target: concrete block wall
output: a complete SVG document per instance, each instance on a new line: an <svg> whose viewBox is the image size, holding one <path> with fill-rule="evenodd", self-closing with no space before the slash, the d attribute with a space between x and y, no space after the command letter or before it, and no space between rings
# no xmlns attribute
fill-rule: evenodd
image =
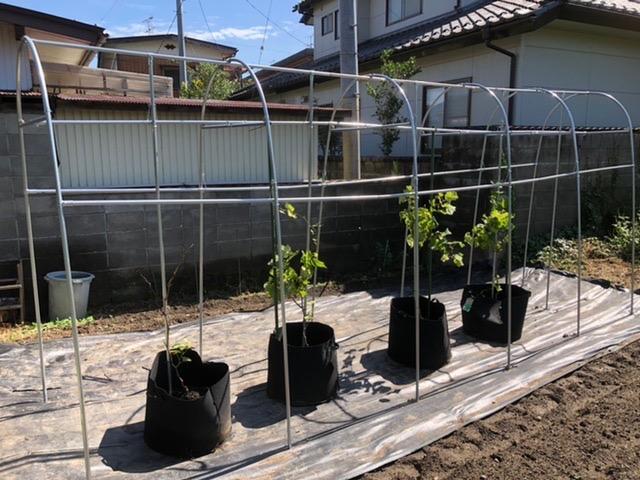
<svg viewBox="0 0 640 480"><path fill-rule="evenodd" d="M91 296L91 304L135 302L150 298L159 291L159 258L157 210L155 206L119 205L72 207L65 211L73 269L90 271L96 275ZM205 205L205 268L208 289L232 285L259 287L265 280L267 262L271 252L271 231L270 208L269 204ZM329 275L375 271L381 247L389 242L394 254L401 252L403 230L398 218L398 201L394 199L371 201L325 202L322 232L322 255L329 267ZM27 239L18 138L15 123L15 106L4 104L0 107L0 264L21 259L29 275ZM162 206L162 216L168 277L179 267L172 293L194 293L196 285L199 207L195 206ZM49 271L62 269L63 263L57 210L53 196L37 196L31 201L39 282L43 308L46 313L47 289L42 277ZM26 131L30 187L53 188L54 182L47 135L31 127ZM596 166L615 158L623 161L628 148L627 136L601 135L581 139L582 164ZM436 169L472 168L478 165L482 141L452 137L446 144ZM575 178L560 181L558 221L562 226L575 223ZM444 222L460 237L471 226L475 192L461 193L456 216ZM327 187L326 196L400 192L405 182ZM552 183L536 186L534 231L547 231L550 217ZM298 248L305 246L305 229L303 222L283 219L284 242ZM533 161L538 140L519 137L514 143L514 163ZM520 232L527 213L529 185L516 188L516 211ZM628 193L629 176L622 171L614 181L606 175L599 188L610 188L623 197ZM437 178L434 186L441 187L472 184L478 180L476 174ZM540 175L555 171L555 143L545 142ZM368 177L389 174L390 162L365 159L363 166ZM562 151L562 171L572 168L571 150L567 144ZM497 158L497 144L490 144L486 161L494 166ZM263 192L224 194L240 198L255 198L267 194ZM396 159L402 174L410 171L410 159ZM283 198L305 195L306 189L283 191ZM513 175L516 179L532 174L530 169L520 169ZM428 171L428 161L422 160L420 169ZM314 204L312 219L317 219L318 204ZM300 213L306 213L305 205L295 205ZM482 209L486 206L486 191L482 196ZM111 199L132 197L109 195ZM340 166L335 160L331 165L338 170ZM99 198L94 195L77 198ZM29 115L38 115L36 108ZM174 195L169 198L188 198Z"/></svg>

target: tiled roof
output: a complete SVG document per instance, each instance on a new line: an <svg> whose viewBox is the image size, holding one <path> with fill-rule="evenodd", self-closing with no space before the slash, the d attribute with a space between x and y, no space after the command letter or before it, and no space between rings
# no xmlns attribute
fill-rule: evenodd
<svg viewBox="0 0 640 480"><path fill-rule="evenodd" d="M581 6L640 16L640 4L630 0L532 0L495 0L493 1L476 3L456 14L441 19L441 23L406 41L392 47L398 50L402 50L415 47L458 35L496 25L508 23L519 18L535 14L545 9L552 9L565 4Z"/></svg>
<svg viewBox="0 0 640 480"><path fill-rule="evenodd" d="M361 63L373 60L378 57L383 50L392 49L402 51L434 45L472 33L481 33L484 29L505 26L539 16L563 6L567 6L611 12L640 18L640 3L633 0L482 0L473 3L464 8L417 25L366 41L359 45L359 59ZM297 74L284 73L273 76L263 83L265 90L277 91L301 86L306 80L306 76ZM300 67L324 71L339 71L339 56L335 54ZM251 87L236 93L236 98L246 98L252 95Z"/></svg>

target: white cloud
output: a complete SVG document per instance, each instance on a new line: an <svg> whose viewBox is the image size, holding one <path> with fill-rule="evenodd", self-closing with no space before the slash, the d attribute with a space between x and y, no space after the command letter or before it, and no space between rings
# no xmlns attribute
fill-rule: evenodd
<svg viewBox="0 0 640 480"><path fill-rule="evenodd" d="M262 40L265 35L265 25L242 28L230 27L222 28L211 32L203 29L195 29L186 31L186 36L209 41L227 41L231 40L248 41ZM142 22L136 22L107 28L107 32L111 37L134 36L142 36L150 34L161 34L166 33L169 26L168 22L154 20L152 23L153 30L149 33L148 25ZM271 24L266 29L266 39L278 36L278 33ZM172 29L175 34L175 24Z"/></svg>
<svg viewBox="0 0 640 480"><path fill-rule="evenodd" d="M106 30L108 34L112 37L135 36L142 36L152 34L166 33L170 23L163 21L158 21L154 20L151 24L152 30L150 33L148 30L149 26L142 22L135 22L124 25L120 25L112 27L108 27Z"/></svg>
<svg viewBox="0 0 640 480"><path fill-rule="evenodd" d="M233 39L238 40L262 40L263 36L265 36L265 26L251 26L253 27L242 28L228 27L217 30L210 33L208 31L204 32L189 32L188 35L198 38L206 40L220 41ZM269 38L276 36L276 33L270 24L266 29L266 37Z"/></svg>

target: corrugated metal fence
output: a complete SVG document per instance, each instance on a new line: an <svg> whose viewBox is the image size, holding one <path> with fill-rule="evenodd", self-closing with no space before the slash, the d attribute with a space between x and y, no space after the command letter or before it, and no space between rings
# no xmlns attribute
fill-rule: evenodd
<svg viewBox="0 0 640 480"><path fill-rule="evenodd" d="M57 125L56 130L63 185L68 188L142 186L154 185L151 127L146 125ZM266 135L263 127L206 129L204 133L204 153L207 184L265 183L268 179ZM158 129L160 149L160 177L162 185L198 185L199 160L198 155L198 125L159 125ZM302 125L275 126L273 128L278 182L293 182L306 180L309 175L309 127ZM59 119L145 120L148 112L142 110L134 110L80 107L61 104L54 115ZM207 119L226 120L261 120L263 116L252 113L214 113L207 114ZM158 118L168 120L199 119L199 109L191 111L158 111ZM273 120L304 120L302 116L274 115ZM317 155L314 154L312 173L317 171Z"/></svg>

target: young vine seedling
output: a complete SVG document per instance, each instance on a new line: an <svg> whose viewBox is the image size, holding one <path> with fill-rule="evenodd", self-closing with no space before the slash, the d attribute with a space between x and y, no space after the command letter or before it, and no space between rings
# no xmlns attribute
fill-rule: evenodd
<svg viewBox="0 0 640 480"><path fill-rule="evenodd" d="M430 249L440 254L442 263L452 262L457 267L463 266L464 260L461 250L464 243L450 239L451 231L447 228L441 230L438 216L452 216L456 210L455 202L459 199L457 192L448 192L435 195L429 201L426 206L418 207L418 244L421 248L426 244ZM415 223L415 199L413 195L408 195L400 199L400 204L406 206L400 213L400 217L408 230L407 243L409 247L413 248L416 236L414 231ZM413 194L412 186L406 186L405 193Z"/></svg>
<svg viewBox="0 0 640 480"><path fill-rule="evenodd" d="M479 223L474 225L471 231L465 234L465 242L470 246L489 252L501 252L507 244L510 224L512 229L515 216L509 214L508 209L507 199L500 187L491 192L490 201L490 209L489 213L483 214ZM497 295L501 289L499 282L499 278L496 274L492 280L492 292L493 296Z"/></svg>
<svg viewBox="0 0 640 480"><path fill-rule="evenodd" d="M307 346L306 331L307 322L313 321L313 306L306 305L305 301L309 295L316 270L326 269L326 265L319 257L317 252L306 250L295 250L287 245L282 245L283 279L285 297L291 299L303 313L303 331L302 338L303 346ZM274 301L278 296L278 271L277 264L278 260L277 256L268 262L269 272L268 277L264 287L266 292ZM297 214L294 206L287 203L280 212L292 219L302 219L307 223L307 219ZM315 226L311 226L312 239L315 235Z"/></svg>

